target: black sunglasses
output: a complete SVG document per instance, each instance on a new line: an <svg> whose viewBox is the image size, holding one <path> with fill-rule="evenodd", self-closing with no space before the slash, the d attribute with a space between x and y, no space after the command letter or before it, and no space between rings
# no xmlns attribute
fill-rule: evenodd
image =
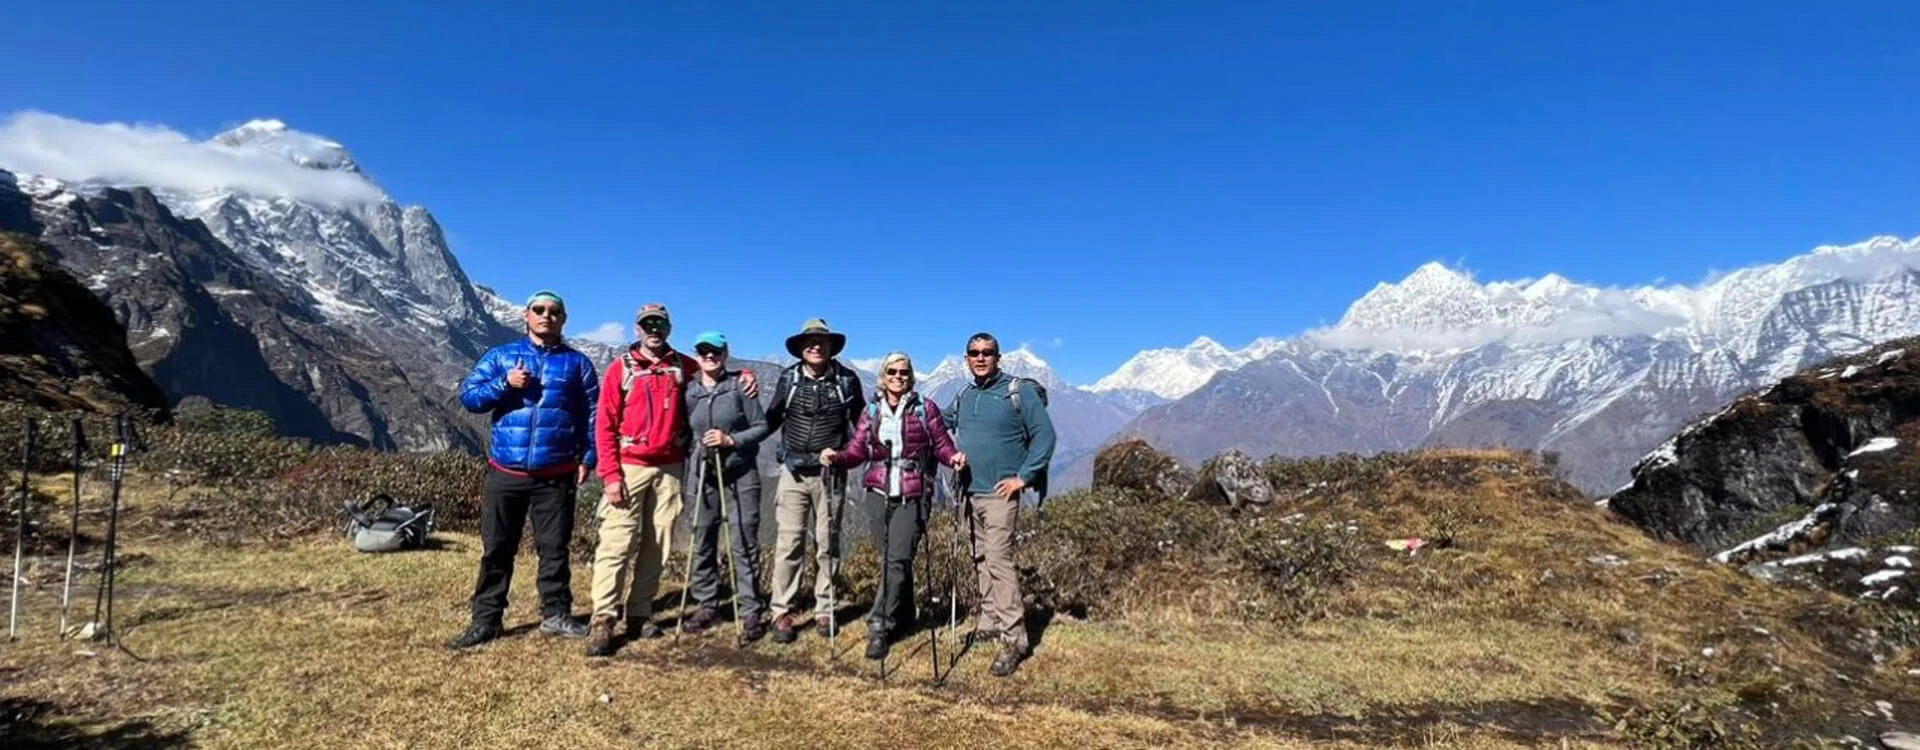
<svg viewBox="0 0 1920 750"><path fill-rule="evenodd" d="M966 353L968 357L975 358L985 358L996 357L1000 354L997 349L969 349Z"/></svg>
<svg viewBox="0 0 1920 750"><path fill-rule="evenodd" d="M535 315L557 317L564 314L564 308L556 306L539 305L529 306L528 311Z"/></svg>
<svg viewBox="0 0 1920 750"><path fill-rule="evenodd" d="M885 370L885 374L889 376L896 376L905 377L911 375L911 369L895 368L889 368Z"/></svg>
<svg viewBox="0 0 1920 750"><path fill-rule="evenodd" d="M722 349L708 345L701 344L695 347L696 354L703 356L716 356L724 352Z"/></svg>
<svg viewBox="0 0 1920 750"><path fill-rule="evenodd" d="M669 322L656 318L646 318L636 321L637 325L644 331L650 333L660 333L670 330L671 326Z"/></svg>

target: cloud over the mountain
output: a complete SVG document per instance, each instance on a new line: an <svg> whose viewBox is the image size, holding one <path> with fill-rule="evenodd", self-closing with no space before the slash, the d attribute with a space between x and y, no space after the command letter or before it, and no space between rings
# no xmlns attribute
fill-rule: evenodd
<svg viewBox="0 0 1920 750"><path fill-rule="evenodd" d="M603 323L596 327L575 335L574 337L603 343L615 346L621 346L628 343L627 332L627 327L619 322L609 321Z"/></svg>
<svg viewBox="0 0 1920 750"><path fill-rule="evenodd" d="M142 124L90 123L36 111L22 111L0 122L0 166L12 171L35 174L69 182L93 182L193 192L228 189L256 195L282 197L331 204L379 201L383 196L379 188L361 176L350 172L304 168L274 153L194 140L166 127Z"/></svg>

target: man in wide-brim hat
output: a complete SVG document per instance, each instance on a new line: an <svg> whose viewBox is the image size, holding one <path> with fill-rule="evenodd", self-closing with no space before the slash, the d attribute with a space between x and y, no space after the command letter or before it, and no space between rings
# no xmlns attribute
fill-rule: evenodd
<svg viewBox="0 0 1920 750"><path fill-rule="evenodd" d="M839 526L844 470L823 469L818 459L821 449L845 446L867 401L857 375L834 358L845 348L846 336L831 330L824 319L806 320L798 333L786 339L787 350L800 361L782 370L767 415L769 430L780 434L779 458L782 466L775 498L776 543L770 607L774 616L773 637L777 644L795 641L793 605L799 591L799 574L803 567L804 542L810 526L816 543L815 622L821 634L830 637L838 600L832 573L837 570Z"/></svg>

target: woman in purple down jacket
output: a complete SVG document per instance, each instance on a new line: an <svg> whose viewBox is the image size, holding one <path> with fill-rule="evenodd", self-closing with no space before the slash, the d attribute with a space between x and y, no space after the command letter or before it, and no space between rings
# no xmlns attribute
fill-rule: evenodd
<svg viewBox="0 0 1920 750"><path fill-rule="evenodd" d="M937 474L936 461L958 470L965 466L965 455L957 450L937 406L913 390L915 379L910 357L895 351L885 357L881 366L881 389L860 416L847 447L820 451L821 464L845 468L868 462L863 478L865 514L870 520L877 545L883 551L882 586L869 613L868 659L884 659L891 641L889 635L896 622L912 622L912 564L920 536L924 534Z"/></svg>

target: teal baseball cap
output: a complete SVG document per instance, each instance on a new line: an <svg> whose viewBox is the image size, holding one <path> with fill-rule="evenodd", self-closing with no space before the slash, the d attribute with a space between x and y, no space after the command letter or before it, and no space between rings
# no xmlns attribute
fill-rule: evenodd
<svg viewBox="0 0 1920 750"><path fill-rule="evenodd" d="M696 336L695 341L696 346L703 344L717 348L726 349L728 345L726 335L719 331L710 330L701 333Z"/></svg>
<svg viewBox="0 0 1920 750"><path fill-rule="evenodd" d="M531 307L537 302L546 301L558 306L563 309L567 306L564 301L555 291L543 289L534 293L528 298L523 307Z"/></svg>

